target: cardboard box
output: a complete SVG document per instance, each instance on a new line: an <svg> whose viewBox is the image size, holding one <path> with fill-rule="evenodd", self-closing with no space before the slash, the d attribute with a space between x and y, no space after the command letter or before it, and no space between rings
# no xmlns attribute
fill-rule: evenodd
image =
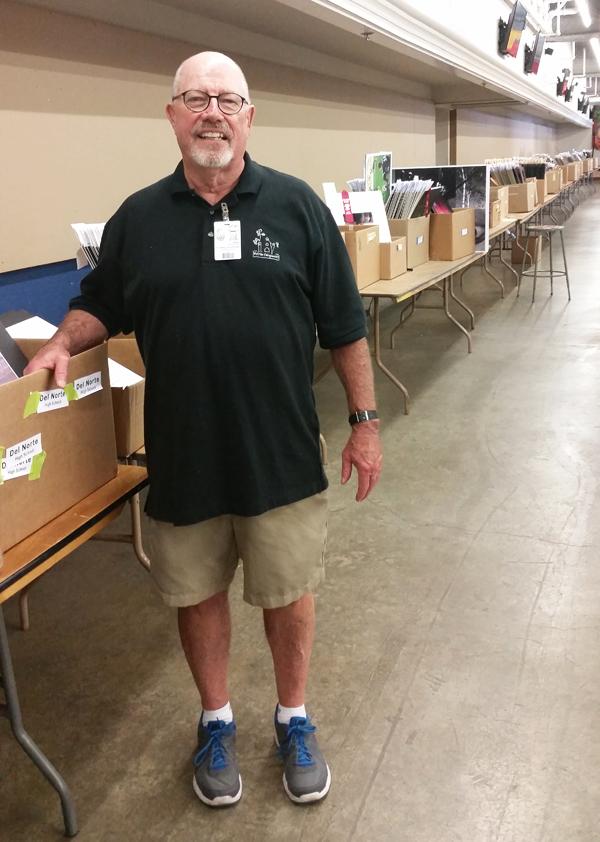
<svg viewBox="0 0 600 842"><path fill-rule="evenodd" d="M537 185L537 200L538 204L542 204L546 200L547 196L547 184L546 177L543 179L536 179Z"/></svg>
<svg viewBox="0 0 600 842"><path fill-rule="evenodd" d="M554 194L559 193L562 188L562 183L563 175L562 170L559 166L550 170L546 174L546 188L548 194Z"/></svg>
<svg viewBox="0 0 600 842"><path fill-rule="evenodd" d="M509 210L510 214L526 213L534 210L537 204L537 179L531 179L523 183L514 185L509 185Z"/></svg>
<svg viewBox="0 0 600 842"><path fill-rule="evenodd" d="M358 288L361 289L380 279L379 232L378 226L370 225L344 225L339 227L344 236L346 246L354 272Z"/></svg>
<svg viewBox="0 0 600 842"><path fill-rule="evenodd" d="M407 271L406 237L397 237L392 239L391 243L380 243L380 278L388 280L403 274Z"/></svg>
<svg viewBox="0 0 600 842"><path fill-rule="evenodd" d="M111 386L117 455L121 458L128 457L144 445L144 404L145 380L123 387ZM145 374L145 368L135 338L122 336L108 340L108 357L143 378Z"/></svg>
<svg viewBox="0 0 600 842"><path fill-rule="evenodd" d="M69 382L65 391L57 389L50 372L43 370L0 386L0 446L3 450L0 469L0 550L8 549L69 508L115 476L117 469L111 395L108 386L107 348L105 344L70 358ZM40 340L18 340L19 345L29 359L45 342Z"/></svg>
<svg viewBox="0 0 600 842"><path fill-rule="evenodd" d="M429 253L430 221L430 216L426 217L417 217L409 219L395 219L389 220L390 232L393 237L406 237L406 244L407 268L412 269L430 260Z"/></svg>
<svg viewBox="0 0 600 842"><path fill-rule="evenodd" d="M576 163L573 163L566 165L566 179L568 183L575 181L578 177L578 167Z"/></svg>
<svg viewBox="0 0 600 842"><path fill-rule="evenodd" d="M584 174L588 174L592 172L593 170L593 159L591 158L587 158L583 160L583 172Z"/></svg>
<svg viewBox="0 0 600 842"><path fill-rule="evenodd" d="M512 245L511 262L514 264L520 264L524 262L526 253L528 256L524 263L526 269L535 262L539 262L541 254L541 245L542 241L540 237L531 235L527 247L527 252L525 252L525 245L528 237L518 237L516 243L514 240Z"/></svg>
<svg viewBox="0 0 600 842"><path fill-rule="evenodd" d="M489 209L489 225L490 229L494 229L500 225L502 221L501 212L501 204L502 204L500 200L496 200L491 202Z"/></svg>
<svg viewBox="0 0 600 842"><path fill-rule="evenodd" d="M509 186L493 187L490 188L490 201L500 201L500 212L502 221L503 220L509 217Z"/></svg>
<svg viewBox="0 0 600 842"><path fill-rule="evenodd" d="M475 212L473 208L454 209L451 214L432 214L430 221L430 238L429 251L431 260L452 261L471 255L475 250Z"/></svg>

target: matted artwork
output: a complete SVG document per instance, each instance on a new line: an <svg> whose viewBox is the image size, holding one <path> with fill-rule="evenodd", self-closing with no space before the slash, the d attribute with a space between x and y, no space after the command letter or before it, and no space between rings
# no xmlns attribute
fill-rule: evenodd
<svg viewBox="0 0 600 842"><path fill-rule="evenodd" d="M426 167L393 168L393 183L399 180L407 182L416 178L423 180L429 179L433 181L434 185L441 188L444 201L452 209L475 208L476 250L484 252L488 249L489 240L488 217L489 195L489 165L454 165Z"/></svg>
<svg viewBox="0 0 600 842"><path fill-rule="evenodd" d="M384 204L388 201L391 190L392 152L379 152L365 154L365 190L370 191L379 190L382 194Z"/></svg>

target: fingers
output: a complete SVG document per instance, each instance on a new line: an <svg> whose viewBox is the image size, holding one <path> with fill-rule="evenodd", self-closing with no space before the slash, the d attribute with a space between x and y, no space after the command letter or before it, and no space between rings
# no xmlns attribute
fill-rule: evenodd
<svg viewBox="0 0 600 842"><path fill-rule="evenodd" d="M68 373L68 368L70 357L68 353L63 350L52 349L52 352L44 348L40 353L36 354L23 371L27 375L43 369L53 372L57 384L61 389L66 385Z"/></svg>
<svg viewBox="0 0 600 842"><path fill-rule="evenodd" d="M57 359L55 367L55 379L57 384L60 388L64 388L67 382L68 366L69 360L69 356Z"/></svg>
<svg viewBox="0 0 600 842"><path fill-rule="evenodd" d="M376 485L380 477L382 460L380 458L377 465L369 466L368 468L358 469L358 475L359 477L356 497L356 501L359 502L366 499Z"/></svg>
<svg viewBox="0 0 600 842"><path fill-rule="evenodd" d="M342 453L341 485L347 483L351 476L352 470L352 461L350 456L345 449Z"/></svg>

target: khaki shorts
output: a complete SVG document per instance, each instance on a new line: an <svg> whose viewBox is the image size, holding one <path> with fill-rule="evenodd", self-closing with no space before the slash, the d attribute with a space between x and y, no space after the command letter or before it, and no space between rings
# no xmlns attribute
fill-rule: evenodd
<svg viewBox="0 0 600 842"><path fill-rule="evenodd" d="M179 526L147 518L147 541L151 563L151 573L163 599L168 605L182 607L196 604L229 588L241 559L244 573L244 601L267 609L284 606L315 590L324 577L324 559L327 525L327 490L289 505L279 507L255 517L224 515L191 525Z"/></svg>

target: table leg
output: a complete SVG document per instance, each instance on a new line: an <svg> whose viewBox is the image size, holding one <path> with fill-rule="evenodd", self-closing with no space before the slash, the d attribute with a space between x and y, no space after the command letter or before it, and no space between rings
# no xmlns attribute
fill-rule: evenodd
<svg viewBox="0 0 600 842"><path fill-rule="evenodd" d="M137 558L146 570L150 570L150 559L146 554L143 547L141 529L140 495L137 493L130 498L130 503L132 526L132 541Z"/></svg>
<svg viewBox="0 0 600 842"><path fill-rule="evenodd" d="M506 261L503 256L503 240L505 239L505 235L503 233L499 251L499 259L502 264L508 269L509 269L514 276L516 281L518 278L518 274L511 264Z"/></svg>
<svg viewBox="0 0 600 842"><path fill-rule="evenodd" d="M394 384L402 393L404 401L404 413L408 415L409 409L409 394L406 388L392 373L383 363L381 359L380 334L380 297L374 297L374 310L373 314L374 336L374 342L375 360L377 365L380 369Z"/></svg>
<svg viewBox="0 0 600 842"><path fill-rule="evenodd" d="M73 799L65 781L24 729L18 697L2 606L0 606L0 676L6 702L0 709L8 716L14 736L22 748L58 793L61 801L65 831L66 836L72 837L76 835L78 831L76 814Z"/></svg>
<svg viewBox="0 0 600 842"><path fill-rule="evenodd" d="M489 267L490 263L490 259L489 254L484 256L482 263L482 267L484 272L494 280L496 284L500 287L501 293L501 298L505 298L505 288L502 280L495 276Z"/></svg>
<svg viewBox="0 0 600 842"><path fill-rule="evenodd" d="M450 313L448 300L452 281L451 282L452 276L451 276L444 279L443 284L443 291L444 311L447 317L467 338L468 352L471 353L472 347L472 341L468 330Z"/></svg>
<svg viewBox="0 0 600 842"><path fill-rule="evenodd" d="M408 304L401 310L399 323L393 328L390 334L390 349L394 349L394 338L396 333L413 314L414 314L416 305L416 296L413 296ZM404 316L406 312L408 315Z"/></svg>
<svg viewBox="0 0 600 842"><path fill-rule="evenodd" d="M471 330L474 330L475 326L475 319L473 311L455 294L454 289L453 276L450 276L449 292L450 296L468 315L470 319L471 326Z"/></svg>

